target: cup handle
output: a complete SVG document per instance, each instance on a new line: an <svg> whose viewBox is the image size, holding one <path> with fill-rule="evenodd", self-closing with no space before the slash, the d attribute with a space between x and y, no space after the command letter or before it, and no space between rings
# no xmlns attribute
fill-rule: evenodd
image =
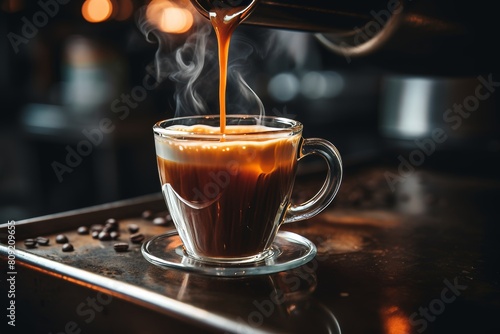
<svg viewBox="0 0 500 334"><path fill-rule="evenodd" d="M328 170L326 179L318 193L310 199L302 204L296 205L291 204L288 209L285 216L284 223L289 223L307 219L313 217L319 213L331 203L339 190L343 175L342 162L340 154L335 146L327 140L317 138L303 139L298 159L299 160L311 154L315 154L324 158L327 164Z"/></svg>

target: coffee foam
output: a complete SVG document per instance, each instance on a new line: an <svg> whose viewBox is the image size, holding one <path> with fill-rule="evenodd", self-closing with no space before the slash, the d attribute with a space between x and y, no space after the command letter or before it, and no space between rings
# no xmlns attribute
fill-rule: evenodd
<svg viewBox="0 0 500 334"><path fill-rule="evenodd" d="M225 135L242 134L262 133L265 135L266 132L272 132L282 130L281 128L268 127L261 125L227 125L224 132ZM220 131L220 127L216 127L204 125L195 125L191 126L179 125L175 125L167 128L166 130L183 132L193 134L198 134L202 135L209 134L217 134L222 135Z"/></svg>
<svg viewBox="0 0 500 334"><path fill-rule="evenodd" d="M289 132L285 133L273 132L280 129L261 126L228 126L226 130L229 140L210 141L197 139L191 140L186 140L155 136L156 153L158 157L171 162L194 165L215 166L225 166L236 163L242 168L252 169L258 172L268 173L280 165L289 164L296 159L296 153L301 134L290 136ZM218 134L223 138L217 127L212 127L196 125L188 127L178 126L168 129L193 134ZM237 141L230 134L250 134L253 138L247 138L243 135L239 136Z"/></svg>

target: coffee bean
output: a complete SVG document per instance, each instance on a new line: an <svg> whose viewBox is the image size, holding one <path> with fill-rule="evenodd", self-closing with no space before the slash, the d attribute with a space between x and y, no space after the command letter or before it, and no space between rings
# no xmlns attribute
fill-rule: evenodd
<svg viewBox="0 0 500 334"><path fill-rule="evenodd" d="M153 216L153 212L150 210L146 210L142 212L142 216L144 219L148 219L148 220L152 218Z"/></svg>
<svg viewBox="0 0 500 334"><path fill-rule="evenodd" d="M91 233L93 239L98 239L100 232L98 231L93 231L92 234Z"/></svg>
<svg viewBox="0 0 500 334"><path fill-rule="evenodd" d="M131 242L137 244L142 242L145 238L143 234L139 233L138 233L130 236L130 238Z"/></svg>
<svg viewBox="0 0 500 334"><path fill-rule="evenodd" d="M26 239L24 242L25 246L28 248L36 248L37 242L35 239Z"/></svg>
<svg viewBox="0 0 500 334"><path fill-rule="evenodd" d="M42 237L40 236L36 238L36 242L40 245L45 246L49 245L50 241L48 238Z"/></svg>
<svg viewBox="0 0 500 334"><path fill-rule="evenodd" d="M109 226L115 226L117 228L119 227L119 223L116 219L112 218L110 218L105 221L105 227L106 225Z"/></svg>
<svg viewBox="0 0 500 334"><path fill-rule="evenodd" d="M81 235L84 235L89 234L89 230L87 226L81 226L77 229L77 233Z"/></svg>
<svg viewBox="0 0 500 334"><path fill-rule="evenodd" d="M118 227L116 225L112 225L106 224L103 229L102 231L104 232L108 232L109 233L113 231L118 231Z"/></svg>
<svg viewBox="0 0 500 334"><path fill-rule="evenodd" d="M111 237L109 233L105 231L101 231L98 236L99 241L100 240L103 241L111 240Z"/></svg>
<svg viewBox="0 0 500 334"><path fill-rule="evenodd" d="M139 226L135 224L130 224L128 227L128 231L133 234L138 232L139 230Z"/></svg>
<svg viewBox="0 0 500 334"><path fill-rule="evenodd" d="M128 250L129 246L129 244L127 243L121 242L119 243L115 243L113 246L116 252L124 252Z"/></svg>
<svg viewBox="0 0 500 334"><path fill-rule="evenodd" d="M153 224L158 226L162 226L167 224L167 222L165 218L163 217L157 217L153 219Z"/></svg>
<svg viewBox="0 0 500 334"><path fill-rule="evenodd" d="M65 243L62 248L62 251L65 252L70 252L74 250L74 248L72 244L70 243Z"/></svg>
<svg viewBox="0 0 500 334"><path fill-rule="evenodd" d="M104 226L101 224L93 224L90 229L92 230L90 231L96 231L101 232L103 230Z"/></svg>
<svg viewBox="0 0 500 334"><path fill-rule="evenodd" d="M111 231L110 234L111 239L114 240L118 239L120 235L117 231Z"/></svg>
<svg viewBox="0 0 500 334"><path fill-rule="evenodd" d="M68 238L64 235L62 234L60 234L56 236L56 243L63 244L68 242Z"/></svg>
<svg viewBox="0 0 500 334"><path fill-rule="evenodd" d="M165 217L165 219L167 223L171 223L173 222L172 218L170 214L167 214Z"/></svg>

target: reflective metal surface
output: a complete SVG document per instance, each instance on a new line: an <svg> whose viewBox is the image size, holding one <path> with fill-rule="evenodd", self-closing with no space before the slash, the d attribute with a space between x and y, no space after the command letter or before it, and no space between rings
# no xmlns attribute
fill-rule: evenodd
<svg viewBox="0 0 500 334"><path fill-rule="evenodd" d="M286 225L282 228L305 236L316 244L319 254L308 264L290 271L253 277L221 278L158 268L148 263L140 254L140 245L134 245L125 253L116 253L112 247L113 241L98 241L87 235L76 235L76 227L98 223L112 216L121 220L122 240L127 240L126 225L134 222L148 238L169 230L172 226L156 226L140 216L143 210L150 209L159 212L164 209L160 195L82 211L17 222L16 236L18 241L16 295L18 329L42 332L61 332L71 320L84 332L125 331L129 333L194 332L283 333L425 333L472 332L489 326L493 332L500 330L496 315L500 309L499 270L500 251L497 246L500 235L498 204L500 181L495 174L495 160L454 159L436 154L422 166L396 165L391 157L384 163L347 168L345 182L332 206L319 216L304 223ZM323 177L319 174L300 177L294 194L298 201L316 191ZM52 243L48 246L25 250L22 239L39 235L48 236ZM54 239L62 230L76 247L74 252L64 253ZM6 264L5 224L2 228L2 265ZM442 160L459 164L452 171L443 167ZM88 306L88 298L96 303L94 308Z"/></svg>

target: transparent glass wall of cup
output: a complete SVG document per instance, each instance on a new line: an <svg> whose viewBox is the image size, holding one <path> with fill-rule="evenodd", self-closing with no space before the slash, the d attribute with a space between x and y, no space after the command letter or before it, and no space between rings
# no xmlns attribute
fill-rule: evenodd
<svg viewBox="0 0 500 334"><path fill-rule="evenodd" d="M219 116L195 116L160 121L153 127L159 174L163 194L178 233L188 256L198 260L216 263L245 263L263 260L272 253L271 245L282 224L306 219L315 216L331 203L339 188L342 177L342 164L340 155L333 144L323 139L302 139L303 124L286 118L251 116L227 116L226 121L227 126L224 134L220 133ZM314 154L324 157L328 167L327 179L317 194L307 202L296 205L290 202L298 161L309 154Z"/></svg>

